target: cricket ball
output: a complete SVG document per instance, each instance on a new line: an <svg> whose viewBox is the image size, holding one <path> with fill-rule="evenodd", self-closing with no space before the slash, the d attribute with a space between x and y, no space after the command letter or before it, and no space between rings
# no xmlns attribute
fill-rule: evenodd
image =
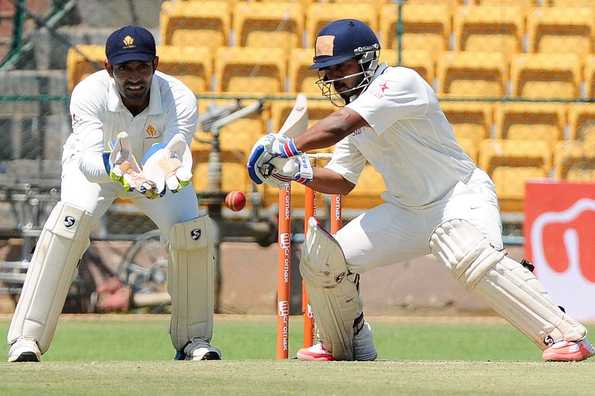
<svg viewBox="0 0 595 396"><path fill-rule="evenodd" d="M244 193L239 191L231 191L226 195L225 200L225 206L233 211L239 211L243 209L246 203L246 198Z"/></svg>

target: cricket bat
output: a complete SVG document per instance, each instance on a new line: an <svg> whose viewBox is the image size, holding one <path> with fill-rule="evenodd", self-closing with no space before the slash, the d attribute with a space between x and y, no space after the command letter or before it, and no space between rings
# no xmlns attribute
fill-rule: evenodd
<svg viewBox="0 0 595 396"><path fill-rule="evenodd" d="M305 95L301 94L298 94L294 105L290 113L279 131L279 134L294 138L307 130L308 120L307 99Z"/></svg>

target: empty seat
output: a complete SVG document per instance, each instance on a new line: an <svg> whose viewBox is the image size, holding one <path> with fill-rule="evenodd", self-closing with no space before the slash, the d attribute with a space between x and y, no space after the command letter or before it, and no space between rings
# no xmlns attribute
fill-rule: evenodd
<svg viewBox="0 0 595 396"><path fill-rule="evenodd" d="M504 57L501 53L495 52L460 52L450 51L442 54L437 63L437 77L439 89L439 93L456 97L499 97L505 95L505 85L507 65Z"/></svg>
<svg viewBox="0 0 595 396"><path fill-rule="evenodd" d="M448 49L448 38L451 30L450 23L451 12L447 4L437 4L435 2L426 4L408 3L402 7L403 32L402 39L402 48L407 49L425 50L430 52L435 58ZM380 14L380 19L381 43L383 48L397 48L396 26L398 15L397 6L394 4L388 4L383 6Z"/></svg>
<svg viewBox="0 0 595 396"><path fill-rule="evenodd" d="M591 98L595 97L595 55L585 57L585 66L584 70L585 80L585 84L587 97Z"/></svg>
<svg viewBox="0 0 595 396"><path fill-rule="evenodd" d="M301 93L319 94L320 90L315 82L320 78L317 71L310 68L313 62L314 53L314 49L293 49L290 54L289 59L288 77L289 87L289 92L296 93L303 92Z"/></svg>
<svg viewBox="0 0 595 396"><path fill-rule="evenodd" d="M343 3L339 6L332 3L312 3L308 8L306 14L306 36L308 40L305 48L313 48L317 33L326 25L334 20L350 18L357 19L367 24L371 29L375 31L377 27L376 22L376 12L375 7L371 4L347 3Z"/></svg>
<svg viewBox="0 0 595 396"><path fill-rule="evenodd" d="M508 103L496 105L495 116L496 136L501 139L527 141L526 140L543 141L552 149L557 141L560 141L564 136L564 129L566 124L565 105L546 103Z"/></svg>
<svg viewBox="0 0 595 396"><path fill-rule="evenodd" d="M277 48L253 48L223 47L218 49L215 61L216 91L221 91L243 93L275 93L284 91L284 84L286 76L286 60L284 50Z"/></svg>
<svg viewBox="0 0 595 396"><path fill-rule="evenodd" d="M522 7L510 5L492 6L477 6L459 7L454 16L454 33L456 41L456 49L463 51L482 51L486 49L490 51L503 53L507 57L522 50L523 22Z"/></svg>
<svg viewBox="0 0 595 396"><path fill-rule="evenodd" d="M551 167L551 152L546 142L540 141L510 141L493 139L483 140L480 146L480 166L491 176L494 182L502 211L522 211L525 191L525 185L528 180L537 179L546 177Z"/></svg>
<svg viewBox="0 0 595 396"><path fill-rule="evenodd" d="M476 0L477 4L484 6L521 6L524 10L534 6L540 5L543 0Z"/></svg>
<svg viewBox="0 0 595 396"><path fill-rule="evenodd" d="M288 49L301 47L303 31L303 15L300 3L276 2L259 3L251 2L240 2L235 6L233 23L236 45L249 47L280 48Z"/></svg>
<svg viewBox="0 0 595 396"><path fill-rule="evenodd" d="M580 61L578 55L572 53L564 54L520 54L515 57L511 65L511 74L512 92L513 96L518 96L530 98L558 98L569 99L579 97L580 73Z"/></svg>
<svg viewBox="0 0 595 396"><path fill-rule="evenodd" d="M557 7L592 7L594 6L593 1L594 0L549 0L551 5Z"/></svg>
<svg viewBox="0 0 595 396"><path fill-rule="evenodd" d="M565 53L572 52L582 56L591 53L592 49L592 38L594 26L594 15L591 7L574 8L568 7L537 7L527 16L527 25L528 47L529 52L552 53Z"/></svg>
<svg viewBox="0 0 595 396"><path fill-rule="evenodd" d="M579 140L584 144L586 149L595 151L595 104L576 104L569 107L568 122L570 129L570 139Z"/></svg>
<svg viewBox="0 0 595 396"><path fill-rule="evenodd" d="M587 181L591 182L595 181L595 151L589 151L585 146L583 142L573 141L567 141L559 143L556 147L554 161L556 178L561 180L580 181Z"/></svg>
<svg viewBox="0 0 595 396"><path fill-rule="evenodd" d="M429 51L421 50L402 50L401 55L401 62L400 66L411 68L415 70L430 84L432 84L435 76L435 71L433 59L431 54ZM398 55L395 49L384 49L380 51L380 61L393 66L397 65L398 61Z"/></svg>
<svg viewBox="0 0 595 396"><path fill-rule="evenodd" d="M228 38L231 27L230 7L226 2L216 1L193 1L177 2L167 1L162 3L160 17L160 36L163 44L174 45L207 46L213 49L223 46L228 45Z"/></svg>
<svg viewBox="0 0 595 396"><path fill-rule="evenodd" d="M475 144L475 143L472 139L466 138L458 138L457 136L457 141L458 143L466 154L477 164L479 151L479 146Z"/></svg>
<svg viewBox="0 0 595 396"><path fill-rule="evenodd" d="M69 49L67 55L66 67L68 90L71 91L78 83L89 75L104 68L103 62L106 58L105 53L105 47L98 45L78 45L76 51L72 48Z"/></svg>
<svg viewBox="0 0 595 396"><path fill-rule="evenodd" d="M209 48L205 47L194 47L184 46L180 47L168 46L161 46L157 48L157 54L159 58L158 70L171 75L179 79L187 85L193 92L198 93L210 90L210 85L213 69L211 52Z"/></svg>
<svg viewBox="0 0 595 396"><path fill-rule="evenodd" d="M354 189L347 195L343 197L342 208L351 209L366 209L371 208L380 204L383 202L380 196L386 189L383 177L372 166L368 164L364 168Z"/></svg>
<svg viewBox="0 0 595 396"><path fill-rule="evenodd" d="M251 192L252 186L246 171L246 157L242 152L223 150L220 154L220 158L222 163L221 178L221 185L222 191L241 191L246 193ZM197 192L203 192L207 191L209 181L208 166L209 150L192 150L193 162L193 185Z"/></svg>
<svg viewBox="0 0 595 396"><path fill-rule="evenodd" d="M490 137L493 121L493 109L491 104L483 103L453 102L445 101L441 103L441 107L449 122L453 127L457 139L460 143L464 140L469 141L461 144L467 148L465 152L475 154L473 158L477 159L477 152L481 141ZM469 144L473 146L473 150Z"/></svg>

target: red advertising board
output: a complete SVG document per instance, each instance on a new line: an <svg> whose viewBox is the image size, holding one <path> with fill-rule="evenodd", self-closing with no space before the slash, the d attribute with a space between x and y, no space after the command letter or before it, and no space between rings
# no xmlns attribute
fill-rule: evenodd
<svg viewBox="0 0 595 396"><path fill-rule="evenodd" d="M595 319L595 183L531 182L526 185L524 234L526 257L533 262L537 276L556 304L563 306L576 320Z"/></svg>

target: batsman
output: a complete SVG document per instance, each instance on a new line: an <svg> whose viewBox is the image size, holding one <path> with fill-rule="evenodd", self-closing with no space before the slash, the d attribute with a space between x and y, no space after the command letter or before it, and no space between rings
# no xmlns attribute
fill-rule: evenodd
<svg viewBox="0 0 595 396"><path fill-rule="evenodd" d="M545 361L581 361L593 355L594 351L586 337L586 328L568 315L552 301L526 262L520 263L509 257L503 249L500 214L494 183L461 149L432 89L416 71L403 67L391 67L379 63L380 44L373 31L359 20L345 19L327 24L317 35L312 68L318 71L320 78L317 82L324 95L341 108L295 137L283 133L265 135L254 146L247 166L252 181L276 186L285 181L297 181L323 193L347 195L355 186L366 163L371 164L383 177L388 190L382 196L384 202L353 219L333 237L312 219L303 250L300 270L307 288L320 342L298 351L297 358L304 360L374 360L377 356L370 325L365 321L358 287L359 275L375 267L408 260L431 253L468 289L484 299L490 306L540 348ZM311 166L305 152L335 145L331 161L323 168Z"/></svg>
<svg viewBox="0 0 595 396"><path fill-rule="evenodd" d="M178 360L208 360L221 358L220 350L210 345L213 331L214 291L214 261L213 228L208 217L199 215L196 193L191 185L192 158L188 146L197 123L196 97L182 82L157 70L159 60L153 35L141 26L126 26L113 32L107 39L105 69L88 76L73 89L70 106L72 131L64 146L62 160L61 199L53 209L40 235L8 333L8 362L38 361L50 346L61 310L80 258L89 245L90 231L116 198L128 199L158 226L169 251L168 288L172 302L170 333Z"/></svg>

